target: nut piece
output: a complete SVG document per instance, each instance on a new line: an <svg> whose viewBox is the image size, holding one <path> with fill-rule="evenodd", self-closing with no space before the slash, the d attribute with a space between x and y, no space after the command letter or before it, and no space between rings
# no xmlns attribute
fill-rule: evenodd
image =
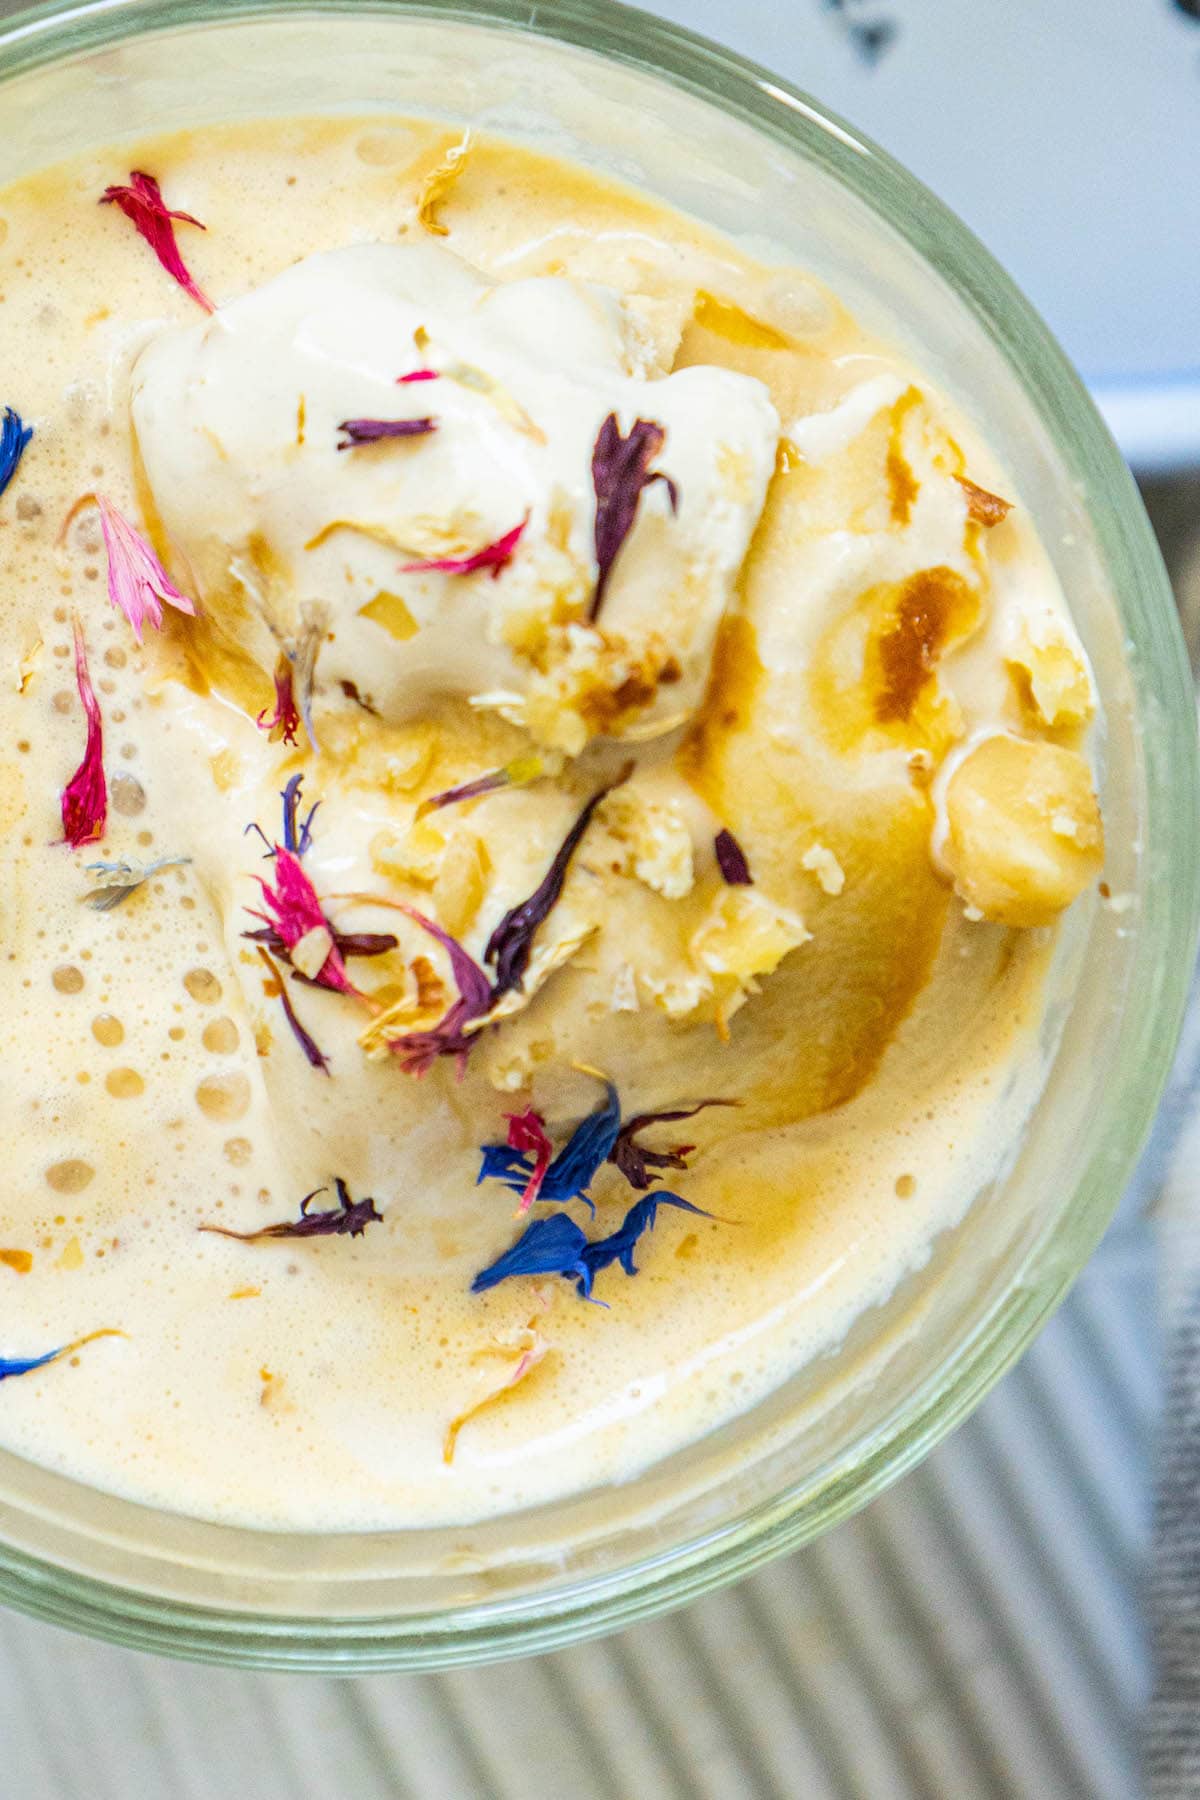
<svg viewBox="0 0 1200 1800"><path fill-rule="evenodd" d="M1050 924L1097 874L1103 863L1103 828L1088 766L1079 754L1047 743L998 734L981 742L962 762L949 781L944 800L949 828L944 854L958 892L965 902L993 921L1020 927Z"/></svg>

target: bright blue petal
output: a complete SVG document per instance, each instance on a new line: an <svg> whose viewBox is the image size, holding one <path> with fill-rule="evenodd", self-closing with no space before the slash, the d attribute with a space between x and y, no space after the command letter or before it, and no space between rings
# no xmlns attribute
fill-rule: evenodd
<svg viewBox="0 0 1200 1800"><path fill-rule="evenodd" d="M712 1216L681 1197L666 1191L656 1191L638 1200L627 1212L621 1226L607 1237L588 1244L583 1254L583 1261L593 1274L618 1260L629 1277L638 1273L633 1258L634 1249L641 1236L655 1226L658 1206L664 1204L704 1217Z"/></svg>
<svg viewBox="0 0 1200 1800"><path fill-rule="evenodd" d="M499 1180L517 1191L523 1190L532 1174L532 1164L524 1154L515 1150L505 1143L492 1143L481 1146L481 1163L476 1185L489 1178Z"/></svg>
<svg viewBox="0 0 1200 1800"><path fill-rule="evenodd" d="M4 493L15 475L25 450L33 435L33 428L25 426L20 416L11 406L6 406L0 425L0 496Z"/></svg>
<svg viewBox="0 0 1200 1800"><path fill-rule="evenodd" d="M53 1361L63 1353L60 1348L38 1357L27 1359L0 1359L0 1381L13 1377L20 1376L45 1365Z"/></svg>
<svg viewBox="0 0 1200 1800"><path fill-rule="evenodd" d="M482 1292L513 1276L557 1274L575 1279L581 1283L581 1292L590 1291L590 1273L581 1258L588 1244L585 1234L568 1214L560 1212L533 1221L511 1248L473 1279L471 1292Z"/></svg>
<svg viewBox="0 0 1200 1800"><path fill-rule="evenodd" d="M592 1206L586 1190L615 1145L621 1123L620 1102L616 1086L609 1081L606 1085L606 1100L600 1109L584 1119L549 1166L540 1193L541 1200L562 1203L578 1198Z"/></svg>

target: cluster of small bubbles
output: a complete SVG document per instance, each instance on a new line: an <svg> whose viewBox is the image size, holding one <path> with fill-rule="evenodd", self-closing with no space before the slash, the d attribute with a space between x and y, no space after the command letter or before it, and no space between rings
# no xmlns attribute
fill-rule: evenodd
<svg viewBox="0 0 1200 1800"><path fill-rule="evenodd" d="M233 1137L225 1141L223 1148L224 1154L228 1161L236 1166L244 1166L251 1157L253 1148L251 1141L243 1137Z"/></svg>
<svg viewBox="0 0 1200 1800"><path fill-rule="evenodd" d="M56 967L52 973L52 984L57 991L63 994L74 994L83 990L85 979L83 972L73 965L65 964Z"/></svg>

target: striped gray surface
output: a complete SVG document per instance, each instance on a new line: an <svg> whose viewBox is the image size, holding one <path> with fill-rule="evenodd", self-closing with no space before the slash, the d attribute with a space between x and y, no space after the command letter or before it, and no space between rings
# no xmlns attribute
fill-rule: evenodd
<svg viewBox="0 0 1200 1800"><path fill-rule="evenodd" d="M1055 1321L968 1424L899 1487L818 1544L681 1613L592 1644L522 1663L422 1677L377 1677L343 1682L187 1668L108 1648L9 1615L0 1618L0 1793L8 1800L226 1800L232 1792L257 1800L526 1800L531 1793L582 1800L1052 1800L1128 1800L1139 1791L1135 1746L1149 1677L1138 1595L1148 1520L1148 1452L1159 1387L1151 1246L1144 1226L1118 1226Z"/></svg>

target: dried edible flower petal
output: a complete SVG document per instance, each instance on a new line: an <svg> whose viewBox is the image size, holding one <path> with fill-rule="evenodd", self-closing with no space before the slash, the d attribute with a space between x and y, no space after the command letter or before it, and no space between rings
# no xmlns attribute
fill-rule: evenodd
<svg viewBox="0 0 1200 1800"><path fill-rule="evenodd" d="M312 823L321 801L314 803L301 825L298 816L304 774L298 773L290 778L280 796L283 806L283 829L284 847L295 855L302 857L310 847L312 839Z"/></svg>
<svg viewBox="0 0 1200 1800"><path fill-rule="evenodd" d="M481 797L511 786L522 786L553 772L546 757L534 754L517 757L511 762L482 776L427 798L418 807L416 817L420 819L429 813L453 804Z"/></svg>
<svg viewBox="0 0 1200 1800"><path fill-rule="evenodd" d="M493 997L497 999L512 988L521 991L536 931L560 898L572 858L602 800L625 778L623 773L618 781L607 784L594 793L579 814L555 856L547 873L529 898L508 912L493 931L484 952L484 961L495 965L497 971Z"/></svg>
<svg viewBox="0 0 1200 1800"><path fill-rule="evenodd" d="M1012 503L979 486L964 475L955 475L954 478L965 493L969 520L986 528L991 528L1003 522L1012 508Z"/></svg>
<svg viewBox="0 0 1200 1800"><path fill-rule="evenodd" d="M464 1027L488 1011L492 997L491 986L485 973L456 939L407 903L398 903L400 909L437 941L447 951L459 996L436 1025L389 1039L389 1048L399 1057L406 1072L422 1076L440 1056L457 1057L460 1078L464 1071L473 1040Z"/></svg>
<svg viewBox="0 0 1200 1800"><path fill-rule="evenodd" d="M310 1066L327 1075L331 1074L328 1059L299 1019L280 973L266 948L260 943L256 950L270 973L273 986L271 990L280 1000L287 1024Z"/></svg>
<svg viewBox="0 0 1200 1800"><path fill-rule="evenodd" d="M187 855L175 855L159 858L145 865L124 858L112 861L98 861L86 865L86 872L96 877L96 887L83 897L86 904L98 911L110 911L124 903L128 897L153 876L165 868L189 865L193 859Z"/></svg>
<svg viewBox="0 0 1200 1800"><path fill-rule="evenodd" d="M0 1381L24 1375L74 1353L85 1345L104 1337L125 1336L124 1332L111 1328L105 1328L92 1332L54 1350L36 1357L21 1359L0 1358Z"/></svg>
<svg viewBox="0 0 1200 1800"><path fill-rule="evenodd" d="M343 960L315 890L296 854L283 846L276 846L274 860L274 884L256 876L272 917L249 908L252 914L276 930L289 952L312 931L320 929L330 933L330 950L315 978L315 984L357 997L357 991L349 980Z"/></svg>
<svg viewBox="0 0 1200 1800"><path fill-rule="evenodd" d="M622 1125L608 1159L618 1167L631 1186L638 1190L646 1190L659 1176L651 1171L667 1168L687 1170L687 1157L694 1151L695 1145L677 1145L665 1150L655 1150L637 1142L638 1134L652 1125L685 1120L710 1107L737 1107L740 1101L719 1098L709 1098L688 1107L636 1115Z"/></svg>
<svg viewBox="0 0 1200 1800"><path fill-rule="evenodd" d="M502 417L516 430L539 444L544 444L548 441L543 430L497 377L471 363L456 361L445 365L438 373L452 383L484 397ZM427 334L419 335L419 341L423 346L428 344Z"/></svg>
<svg viewBox="0 0 1200 1800"><path fill-rule="evenodd" d="M744 886L753 885L753 879L746 856L739 842L729 830L723 828L714 838L714 848L721 875L728 886Z"/></svg>
<svg viewBox="0 0 1200 1800"><path fill-rule="evenodd" d="M499 539L466 556L460 557L443 557L417 561L401 565L401 574L436 572L455 575L465 575L484 569L490 569L494 580L511 559L528 523L527 514L525 519Z"/></svg>
<svg viewBox="0 0 1200 1800"><path fill-rule="evenodd" d="M617 1261L630 1277L638 1273L633 1254L641 1235L654 1228L660 1203L707 1218L713 1216L671 1192L657 1191L635 1202L616 1231L601 1239L589 1241L581 1227L564 1211L534 1221L511 1248L474 1278L470 1291L482 1292L513 1276L557 1274L575 1282L580 1297L591 1299L594 1275Z"/></svg>
<svg viewBox="0 0 1200 1800"><path fill-rule="evenodd" d="M344 959L352 957L370 958L386 954L397 948L399 941L393 933L348 933L335 930L331 934L333 943ZM263 945L274 955L290 962L290 953L281 936L272 926L241 933L242 939Z"/></svg>
<svg viewBox="0 0 1200 1800"><path fill-rule="evenodd" d="M308 1193L301 1202L298 1219L273 1224L250 1232L240 1232L214 1225L201 1225L201 1231L247 1242L263 1239L300 1238L343 1235L354 1237L362 1236L368 1223L383 1219L373 1199L368 1197L356 1202L352 1201L345 1180L335 1176L334 1182L339 1204L328 1211L313 1213L309 1211L310 1204L318 1195L329 1191L323 1187Z"/></svg>
<svg viewBox="0 0 1200 1800"><path fill-rule="evenodd" d="M528 1108L523 1113L506 1115L508 1122L507 1145L516 1151L532 1155L534 1160L529 1179L521 1194L518 1213L527 1212L539 1195L553 1156L553 1146L545 1131L545 1121L534 1109Z"/></svg>
<svg viewBox="0 0 1200 1800"><path fill-rule="evenodd" d="M556 1274L578 1280L581 1293L590 1289L590 1276L581 1257L589 1242L582 1228L566 1212L558 1212L532 1222L513 1245L493 1263L476 1275L471 1284L471 1292L483 1292L514 1276Z"/></svg>
<svg viewBox="0 0 1200 1800"><path fill-rule="evenodd" d="M328 624L329 612L323 604L309 602L302 609L307 615L299 637L290 653L295 673L299 708L312 749L318 749L312 710L315 687L316 664Z"/></svg>
<svg viewBox="0 0 1200 1800"><path fill-rule="evenodd" d="M544 1133L544 1121L533 1111L519 1116L522 1143L516 1141L511 1115L507 1144L482 1146L481 1165L477 1183L491 1177L522 1193L521 1212L537 1199L563 1205L577 1198L594 1211L594 1205L587 1190L599 1169L611 1157L621 1129L620 1099L614 1083L605 1080L605 1101L576 1127L564 1147L538 1176L538 1162L531 1163L524 1151L540 1152L537 1131Z"/></svg>
<svg viewBox="0 0 1200 1800"><path fill-rule="evenodd" d="M537 1329L536 1317L521 1331L515 1344L497 1344L475 1354L516 1355L517 1359L512 1369L497 1385L457 1415L448 1425L443 1442L443 1461L448 1464L453 1461L458 1435L465 1424L517 1385L536 1367L540 1364L552 1348Z"/></svg>
<svg viewBox="0 0 1200 1800"><path fill-rule="evenodd" d="M435 380L439 378L439 371L423 367L397 377L397 385L404 385Z"/></svg>
<svg viewBox="0 0 1200 1800"><path fill-rule="evenodd" d="M186 223L205 231L205 226L191 214L167 209L158 181L144 172L132 171L127 186L110 185L101 197L100 204L115 204L151 248L166 272L208 313L215 311L214 305L198 286L185 266L175 238L174 222Z"/></svg>
<svg viewBox="0 0 1200 1800"><path fill-rule="evenodd" d="M676 1194L658 1189L638 1200L628 1211L620 1228L605 1238L589 1245L584 1254L584 1260L592 1276L616 1260L628 1276L635 1276L638 1271L633 1259L633 1252L640 1237L655 1226L659 1204L666 1205L706 1218L713 1216Z"/></svg>
<svg viewBox="0 0 1200 1800"><path fill-rule="evenodd" d="M5 492L13 479L26 449L33 436L33 428L24 424L20 416L12 406L6 406L0 426L0 497Z"/></svg>
<svg viewBox="0 0 1200 1800"><path fill-rule="evenodd" d="M61 807L64 840L72 849L103 835L107 814L107 788L103 764L103 739L101 714L88 669L86 647L80 623L74 620L74 644L77 687L87 720L87 736L83 761L62 792Z"/></svg>
<svg viewBox="0 0 1200 1800"><path fill-rule="evenodd" d="M414 437L427 435L437 430L437 422L432 416L400 420L388 420L361 418L342 421L337 428L347 435L337 446L338 451L346 451L362 445L393 439Z"/></svg>
<svg viewBox="0 0 1200 1800"><path fill-rule="evenodd" d="M146 540L102 494L93 496L99 509L107 560L107 582L110 601L127 619L138 642L142 642L143 626L147 620L157 629L161 629L163 620L162 602L191 617L196 613L194 603L176 588Z"/></svg>
<svg viewBox="0 0 1200 1800"><path fill-rule="evenodd" d="M673 514L678 511L678 490L674 481L662 471L650 472L649 465L665 445L665 429L651 421L637 419L626 437L622 437L616 413L610 413L601 426L592 454L592 476L596 499L594 538L598 575L588 618L594 621L599 614L614 561L635 521L642 491L658 481L665 484Z"/></svg>
<svg viewBox="0 0 1200 1800"><path fill-rule="evenodd" d="M440 208L459 176L464 162L472 147L473 141L472 134L468 129L458 143L449 147L444 156L425 179L417 202L417 217L422 226L433 235L449 236L448 228L440 221Z"/></svg>
<svg viewBox="0 0 1200 1800"><path fill-rule="evenodd" d="M298 742L297 735L301 722L294 695L292 665L286 653L281 651L274 670L275 704L274 711L269 718L265 708L256 716L259 729L266 731L270 742L294 746Z"/></svg>

